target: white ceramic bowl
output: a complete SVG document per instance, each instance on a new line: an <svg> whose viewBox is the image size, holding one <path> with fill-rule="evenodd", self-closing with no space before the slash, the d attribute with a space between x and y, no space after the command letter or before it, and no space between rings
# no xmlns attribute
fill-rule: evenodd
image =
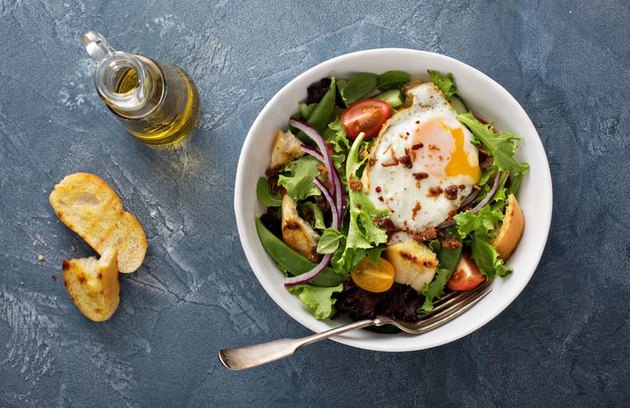
<svg viewBox="0 0 630 408"><path fill-rule="evenodd" d="M469 108L478 116L495 122L497 129L513 132L523 137L517 156L530 164L530 169L523 181L518 197L526 219L526 226L520 244L508 263L514 272L508 277L494 279L492 292L467 313L440 328L420 336L376 334L362 329L332 339L351 346L380 351L397 352L427 349L459 339L484 325L506 308L520 293L533 275L544 249L550 226L552 210L552 188L549 167L543 146L534 126L523 108L505 89L483 73L455 59L434 53L405 49L376 49L351 53L328 60L308 70L291 81L274 96L257 117L244 142L237 169L234 201L237 225L242 246L253 271L264 289L283 310L303 325L317 333L350 321L344 317L329 321L315 320L299 299L288 292L283 285L283 275L261 245L255 229L255 216L260 215L264 209L257 202L255 190L257 180L264 175L269 161L272 142L278 129L286 129L290 115L296 110L298 102L306 98L306 88L313 82L332 75L342 79L358 72L381 73L390 70L401 70L409 73L413 78L428 79L427 69L453 73L462 96Z"/></svg>

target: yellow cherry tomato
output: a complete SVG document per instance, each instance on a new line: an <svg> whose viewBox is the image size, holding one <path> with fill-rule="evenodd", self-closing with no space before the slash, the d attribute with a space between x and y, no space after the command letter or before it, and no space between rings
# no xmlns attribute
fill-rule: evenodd
<svg viewBox="0 0 630 408"><path fill-rule="evenodd" d="M351 274L352 279L357 286L362 289L370 292L377 293L384 292L390 289L394 281L395 270L391 263L384 259L380 259L376 264L372 263L369 257L365 257L361 261L354 269Z"/></svg>

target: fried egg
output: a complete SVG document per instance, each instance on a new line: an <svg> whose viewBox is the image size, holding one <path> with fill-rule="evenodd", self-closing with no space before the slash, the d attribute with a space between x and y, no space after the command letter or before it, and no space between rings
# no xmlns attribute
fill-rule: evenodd
<svg viewBox="0 0 630 408"><path fill-rule="evenodd" d="M445 221L456 212L461 203L472 191L474 185L479 182L481 173L478 160L478 151L472 143L472 134L456 118L456 113L439 89L432 83L422 83L410 87L406 92L408 98L412 98L413 102L409 108L399 111L385 124L371 150L369 164L364 173L364 186L371 201L380 209L389 209L390 217L396 228L411 235L418 234Z"/></svg>

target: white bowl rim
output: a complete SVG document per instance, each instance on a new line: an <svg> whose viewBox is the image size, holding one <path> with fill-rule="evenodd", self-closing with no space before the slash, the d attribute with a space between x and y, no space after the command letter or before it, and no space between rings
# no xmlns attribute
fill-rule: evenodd
<svg viewBox="0 0 630 408"><path fill-rule="evenodd" d="M472 72L481 80L487 82L503 97L512 103L536 136L527 142L535 144L535 149L543 151L542 176L536 179L536 183L548 195L544 207L549 210L536 221L545 229L537 246L529 251L531 270L521 286L504 297L501 305L479 319L469 330L451 332L440 339L419 346L410 341L408 346L387 347L387 341L374 341L370 339L354 339L343 335L332 337L334 341L353 347L376 351L391 352L406 352L432 348L455 341L479 329L497 316L511 304L526 286L537 268L545 248L551 224L553 197L552 180L548 162L542 142L534 125L522 106L505 88L484 73L469 65L452 57L428 51L402 48L374 48L344 54L324 61L310 68L291 80L274 95L256 117L244 141L239 158L235 180L234 207L240 241L249 264L260 283L276 304L294 319L310 330L320 332L336 326L322 327L322 322L311 317L307 319L297 311L284 306L282 300L271 295L269 289L270 282L265 279L265 271L258 266L258 262L249 248L254 243L247 239L244 233L247 223L254 223L253 217L248 220L246 215L241 213L244 192L243 185L240 181L245 173L247 165L243 159L244 153L251 149L255 141L255 130L275 103L297 82L317 71L333 71L334 66L348 59L367 56L378 57L392 53L407 54L415 58L425 57L441 59L446 63L458 65L463 69Z"/></svg>

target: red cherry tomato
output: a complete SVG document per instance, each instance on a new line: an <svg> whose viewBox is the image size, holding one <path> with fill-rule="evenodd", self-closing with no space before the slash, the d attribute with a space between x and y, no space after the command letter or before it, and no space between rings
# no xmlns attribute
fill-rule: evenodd
<svg viewBox="0 0 630 408"><path fill-rule="evenodd" d="M455 271L447 283L447 286L451 289L457 291L465 291L473 289L486 280L485 276L480 272L478 267L475 262L466 255L462 255L456 267Z"/></svg>
<svg viewBox="0 0 630 408"><path fill-rule="evenodd" d="M353 140L362 132L366 134L364 140L368 140L376 136L387 119L391 118L391 108L389 104L383 101L372 99L363 99L350 106L341 116L341 121L345 128L347 137Z"/></svg>

